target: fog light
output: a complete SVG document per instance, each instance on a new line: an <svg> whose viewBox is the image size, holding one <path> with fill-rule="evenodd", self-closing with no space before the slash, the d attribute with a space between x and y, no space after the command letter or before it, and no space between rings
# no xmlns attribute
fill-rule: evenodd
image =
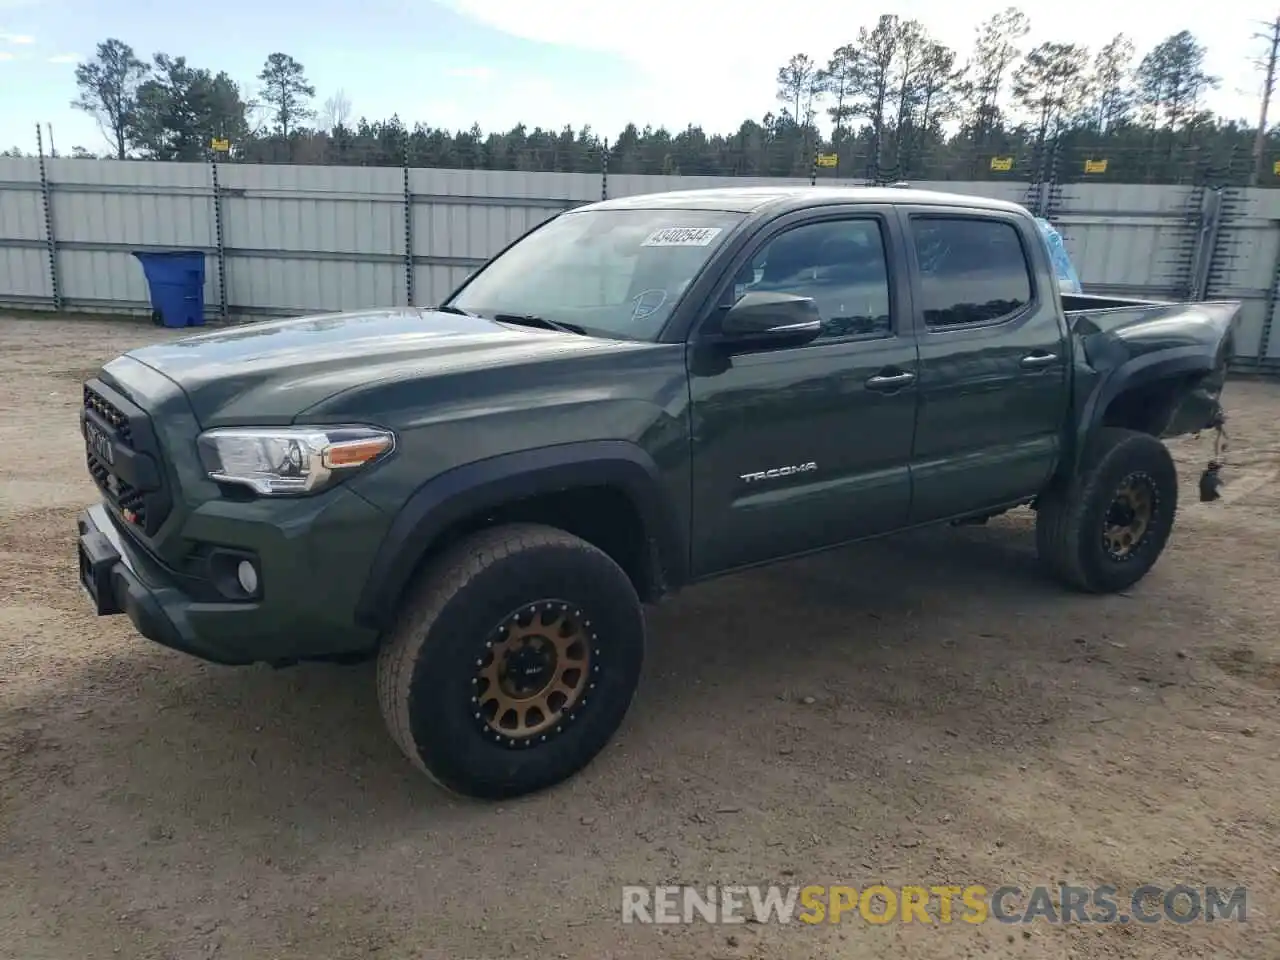
<svg viewBox="0 0 1280 960"><path fill-rule="evenodd" d="M240 586L248 595L256 594L259 583L258 573L252 562L242 559L237 568L237 578Z"/></svg>

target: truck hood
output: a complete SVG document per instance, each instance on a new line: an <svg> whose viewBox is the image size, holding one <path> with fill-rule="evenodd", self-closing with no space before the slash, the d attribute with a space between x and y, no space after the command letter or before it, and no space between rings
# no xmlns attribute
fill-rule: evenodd
<svg viewBox="0 0 1280 960"><path fill-rule="evenodd" d="M467 369L626 349L628 343L531 328L512 327L485 319L417 309L402 308L311 316L258 323L139 348L125 355L171 379L185 392L202 427L286 423L305 410L338 393L371 382L454 373Z"/></svg>

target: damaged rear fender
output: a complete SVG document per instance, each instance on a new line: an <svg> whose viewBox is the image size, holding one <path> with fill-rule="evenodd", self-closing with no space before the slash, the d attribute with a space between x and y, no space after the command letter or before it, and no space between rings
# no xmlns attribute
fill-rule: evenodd
<svg viewBox="0 0 1280 960"><path fill-rule="evenodd" d="M1081 398L1076 449L1078 457L1097 430L1105 426L1125 426L1163 438L1184 435L1216 427L1225 418L1221 398L1234 348L1234 335L1241 307L1238 300L1092 312L1076 327L1086 368L1077 379L1077 397Z"/></svg>

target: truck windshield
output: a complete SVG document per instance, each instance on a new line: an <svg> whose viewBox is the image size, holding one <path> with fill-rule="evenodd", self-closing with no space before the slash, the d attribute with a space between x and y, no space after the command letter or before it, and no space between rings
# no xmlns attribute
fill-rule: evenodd
<svg viewBox="0 0 1280 960"><path fill-rule="evenodd" d="M696 275L744 215L721 211L664 209L608 209L565 213L519 241L480 271L446 306L482 316L534 317L581 330L592 336L654 340Z"/></svg>

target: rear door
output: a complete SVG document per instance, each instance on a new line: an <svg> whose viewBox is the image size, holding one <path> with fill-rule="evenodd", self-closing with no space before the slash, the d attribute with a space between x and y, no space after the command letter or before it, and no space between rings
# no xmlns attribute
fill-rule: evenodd
<svg viewBox="0 0 1280 960"><path fill-rule="evenodd" d="M1065 331L1054 287L1034 244L1042 244L1031 219L1012 213L950 207L905 207L900 210L910 258L919 349L919 409L912 460L913 496L911 522L922 523L1007 504L1036 493L1049 476L1059 457L1068 399Z"/></svg>
<svg viewBox="0 0 1280 960"><path fill-rule="evenodd" d="M688 345L693 432L693 566L697 577L895 529L906 522L910 498L909 462L916 410L916 350L897 220L891 207L851 206L796 213L779 219L740 252ZM699 343L699 330L713 330L724 306L750 290L783 292L815 298L825 327L821 337L803 346L729 354L721 346Z"/></svg>

